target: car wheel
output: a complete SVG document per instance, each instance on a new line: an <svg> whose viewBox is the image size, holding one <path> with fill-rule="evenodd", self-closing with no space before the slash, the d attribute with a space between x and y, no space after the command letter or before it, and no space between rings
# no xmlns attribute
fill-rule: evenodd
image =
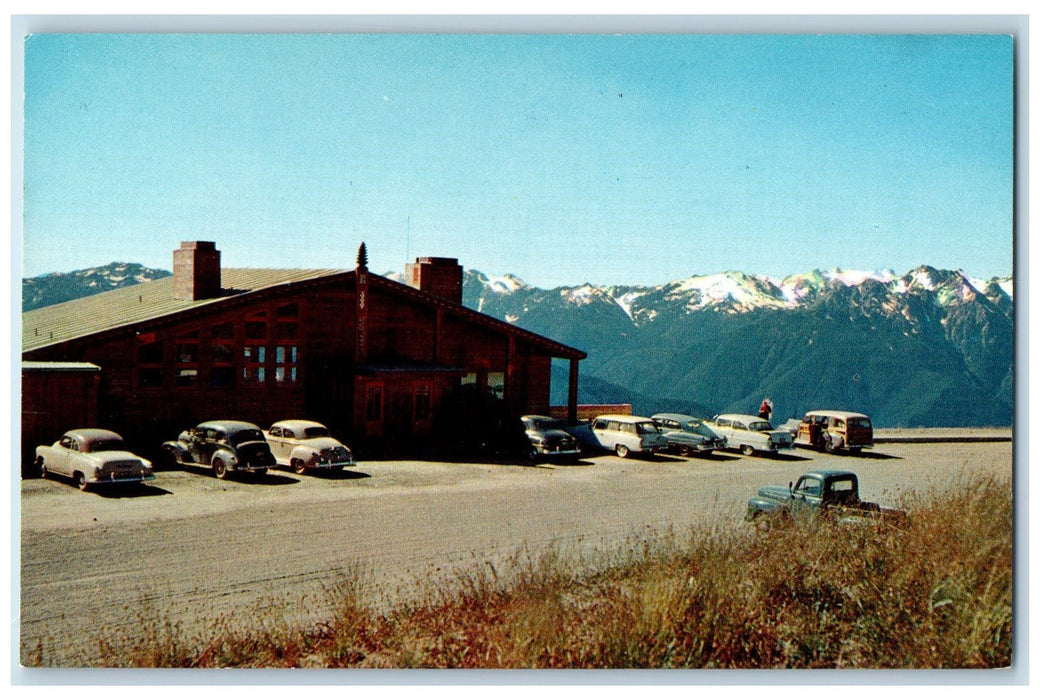
<svg viewBox="0 0 1040 700"><path fill-rule="evenodd" d="M629 453L629 448L625 445L619 444L615 446L615 451L618 457L622 458L626 458Z"/></svg>
<svg viewBox="0 0 1040 700"><path fill-rule="evenodd" d="M748 456L753 456L755 449L750 445L745 444L740 447L741 451L743 455Z"/></svg>
<svg viewBox="0 0 1040 700"><path fill-rule="evenodd" d="M679 449L680 454L687 457L691 456L692 450L689 446L685 445L681 445Z"/></svg>
<svg viewBox="0 0 1040 700"><path fill-rule="evenodd" d="M305 474L307 470L304 461L299 459L295 458L291 460L291 467L295 473L301 475Z"/></svg>
<svg viewBox="0 0 1040 700"><path fill-rule="evenodd" d="M77 472L75 476L77 485L79 489L83 491L88 491L89 485L86 479L85 474Z"/></svg>
<svg viewBox="0 0 1040 700"><path fill-rule="evenodd" d="M255 479L263 479L266 475L268 470L266 469L260 469L253 472Z"/></svg>
<svg viewBox="0 0 1040 700"><path fill-rule="evenodd" d="M41 458L36 458L35 465L39 474L41 479L48 479L48 470L45 461Z"/></svg>
<svg viewBox="0 0 1040 700"><path fill-rule="evenodd" d="M824 450L828 453L832 453L836 452L836 448L832 440L828 440L824 442Z"/></svg>
<svg viewBox="0 0 1040 700"><path fill-rule="evenodd" d="M853 454L858 454L862 451L862 447L858 446L857 447L853 447L849 448L849 451Z"/></svg>
<svg viewBox="0 0 1040 700"><path fill-rule="evenodd" d="M218 479L226 479L228 472L225 463L219 458L213 460L212 466L214 474Z"/></svg>

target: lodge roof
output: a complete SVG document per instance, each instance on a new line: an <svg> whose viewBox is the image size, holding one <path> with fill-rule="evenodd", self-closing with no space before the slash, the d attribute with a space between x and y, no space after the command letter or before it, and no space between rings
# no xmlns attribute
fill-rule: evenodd
<svg viewBox="0 0 1040 700"><path fill-rule="evenodd" d="M22 352L26 353L66 342L135 326L203 308L252 301L256 294L317 283L327 283L338 276L353 285L355 270L309 269L224 268L221 275L222 296L194 301L173 298L174 277L166 277L22 313ZM557 357L579 359L586 357L584 352L433 295L369 272L369 285L428 306L437 306L467 321L526 341Z"/></svg>

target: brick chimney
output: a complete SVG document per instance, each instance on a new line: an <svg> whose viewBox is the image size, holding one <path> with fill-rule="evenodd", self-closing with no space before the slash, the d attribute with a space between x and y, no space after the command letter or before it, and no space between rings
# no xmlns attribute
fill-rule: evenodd
<svg viewBox="0 0 1040 700"><path fill-rule="evenodd" d="M181 247L173 252L174 299L192 301L213 298L221 295L221 276L220 253L215 247L215 242L195 241L181 243Z"/></svg>
<svg viewBox="0 0 1040 700"><path fill-rule="evenodd" d="M410 286L448 300L457 304L462 304L463 268L458 264L458 260L454 258L423 257L416 259L416 263L406 265L406 281Z"/></svg>

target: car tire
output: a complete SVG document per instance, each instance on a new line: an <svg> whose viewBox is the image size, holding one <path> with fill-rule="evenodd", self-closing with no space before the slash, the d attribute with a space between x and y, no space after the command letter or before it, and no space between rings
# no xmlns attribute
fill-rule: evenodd
<svg viewBox="0 0 1040 700"><path fill-rule="evenodd" d="M35 462L35 466L38 473L41 479L47 479L49 473L45 462L43 458L37 458Z"/></svg>
<svg viewBox="0 0 1040 700"><path fill-rule="evenodd" d="M742 454L746 456L752 456L755 452L754 448L750 445L744 444L740 448Z"/></svg>
<svg viewBox="0 0 1040 700"><path fill-rule="evenodd" d="M262 480L266 476L268 469L260 469L253 472L254 477L258 480Z"/></svg>
<svg viewBox="0 0 1040 700"><path fill-rule="evenodd" d="M226 465L221 458L214 459L212 464L214 475L217 478L222 480L227 478L228 472Z"/></svg>
<svg viewBox="0 0 1040 700"><path fill-rule="evenodd" d="M304 475L307 471L305 464L302 460L296 458L292 458L290 462L292 469L296 474L300 475Z"/></svg>
<svg viewBox="0 0 1040 700"><path fill-rule="evenodd" d="M679 447L679 451L682 456L689 457L692 455L692 450L690 446L686 445L682 445Z"/></svg>
<svg viewBox="0 0 1040 700"><path fill-rule="evenodd" d="M618 457L622 458L626 458L629 454L629 449L626 445L622 444L615 445L615 452Z"/></svg>
<svg viewBox="0 0 1040 700"><path fill-rule="evenodd" d="M835 453L837 449L834 444L834 442L830 440L826 440L824 443L824 451L831 454Z"/></svg>
<svg viewBox="0 0 1040 700"><path fill-rule="evenodd" d="M86 479L85 474L78 472L74 475L78 488L82 491L86 491L89 489L89 485Z"/></svg>

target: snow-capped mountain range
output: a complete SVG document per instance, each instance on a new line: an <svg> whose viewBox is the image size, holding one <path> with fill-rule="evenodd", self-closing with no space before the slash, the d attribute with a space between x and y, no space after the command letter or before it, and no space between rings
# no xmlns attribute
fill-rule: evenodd
<svg viewBox="0 0 1040 700"><path fill-rule="evenodd" d="M920 266L900 276L890 270L868 272L836 269L792 275L781 280L739 272L724 272L651 286L600 286L587 284L546 290L531 286L513 275L494 276L468 270L464 282L465 305L589 352L582 364L579 401L632 403L637 412L684 410L698 414L753 410L764 396L771 396L785 419L813 408L842 408L870 413L880 426L1011 425L1012 416L1014 317L1012 278L983 280L965 273Z"/></svg>
<svg viewBox="0 0 1040 700"><path fill-rule="evenodd" d="M148 268L136 263L126 263L116 262L101 266L65 273L52 273L22 280L22 310L26 311L130 285L170 276L170 271Z"/></svg>
<svg viewBox="0 0 1040 700"><path fill-rule="evenodd" d="M561 298L573 304L587 304L607 298L611 299L637 324L642 320L653 320L657 312L654 307L661 301L680 303L687 312L710 309L732 314L764 308L791 309L812 301L821 291L835 286L858 287L869 281L884 285L892 295L905 295L918 291L937 292L940 305L954 300L969 301L979 294L990 296L1003 292L1009 299L1013 299L1013 280L1009 277L984 280L962 272L942 272L923 265L900 277L891 270L869 272L836 269L792 275L781 280L734 271L691 277L685 280L648 287L598 286L588 284L557 288ZM489 294L513 294L534 288L513 275L492 276L474 271L475 280L484 286Z"/></svg>

